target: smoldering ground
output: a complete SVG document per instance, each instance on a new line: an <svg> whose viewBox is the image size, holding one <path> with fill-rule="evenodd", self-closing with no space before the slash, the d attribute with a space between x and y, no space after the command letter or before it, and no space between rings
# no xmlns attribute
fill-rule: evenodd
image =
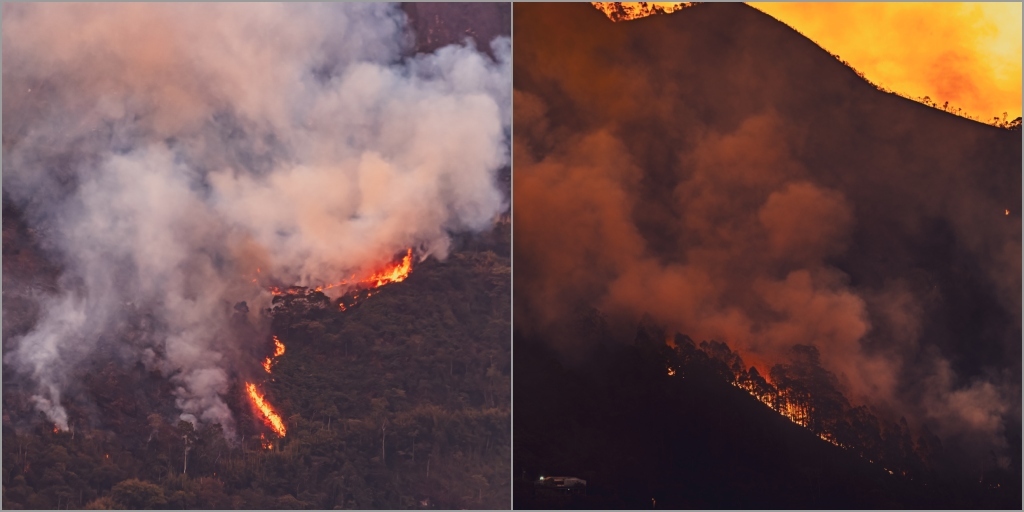
<svg viewBox="0 0 1024 512"><path fill-rule="evenodd" d="M430 53L412 55L405 15L393 4L86 4L8 5L3 11L3 187L5 198L20 210L48 257L62 269L56 292L33 291L40 313L33 329L4 340L4 367L36 383L35 404L60 428L69 426L60 397L75 384L74 375L97 354L117 353L164 373L176 386L176 404L185 419L233 425L225 399L234 376L260 364L247 354L266 337L267 282L314 286L373 269L411 246L422 257L445 258L451 232L485 230L508 205L494 174L508 162L510 44L506 37L446 46ZM141 313L150 319L147 332L126 338L124 325Z"/></svg>
<svg viewBox="0 0 1024 512"><path fill-rule="evenodd" d="M644 314L697 340L723 340L747 359L772 364L786 361L795 345L814 345L852 403L868 404L894 420L904 415L915 427L927 426L973 465L1008 464L1006 430L1020 427L1020 135L942 113L874 89L819 47L762 13L743 5L699 5L674 14L614 24L590 6L518 5L515 10L515 303L516 328L557 339L567 360L581 360L588 341L564 328L578 307L595 307L629 328Z"/></svg>

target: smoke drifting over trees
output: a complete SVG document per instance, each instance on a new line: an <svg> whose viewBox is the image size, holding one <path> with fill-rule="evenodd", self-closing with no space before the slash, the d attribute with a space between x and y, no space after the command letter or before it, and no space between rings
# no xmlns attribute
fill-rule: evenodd
<svg viewBox="0 0 1024 512"><path fill-rule="evenodd" d="M698 5L675 14L614 23L589 5L522 5L515 6L516 45L514 66L516 327L559 340L567 358L587 348L579 333L558 331L582 307L596 307L621 324L627 341L642 314L696 340L722 340L764 372L773 364L787 362L794 346L813 346L852 404L866 404L895 419L904 415L914 428L928 427L973 465L1009 464L1006 433L1019 428L1021 308L1020 135L961 119L876 90L807 39L762 13L744 5Z"/></svg>
<svg viewBox="0 0 1024 512"><path fill-rule="evenodd" d="M366 4L52 4L3 6L3 191L37 234L47 256L62 268L56 293L30 292L40 311L32 330L5 337L5 365L37 383L36 406L61 428L69 428L61 397L75 383L73 373L100 351L143 363L171 378L182 419L233 425L224 397L235 375L261 370L251 347L266 340L267 283L317 285L368 271L410 246L422 257L446 257L451 232L486 230L508 205L494 174L508 163L510 48L508 39L464 43L413 56L404 14L394 5Z"/></svg>

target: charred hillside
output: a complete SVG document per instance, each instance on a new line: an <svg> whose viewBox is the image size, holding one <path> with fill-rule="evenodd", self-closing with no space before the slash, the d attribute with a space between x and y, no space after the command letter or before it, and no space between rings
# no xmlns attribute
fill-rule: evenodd
<svg viewBox="0 0 1024 512"><path fill-rule="evenodd" d="M588 364L597 364L606 343L631 344L634 326L644 314L669 334L686 333L695 341L721 340L744 360L757 362L764 377L774 366L792 364L798 347L813 347L823 371L834 377L838 403L870 407L885 425L905 420L915 439L935 433L943 447L939 473L967 485L993 470L1019 474L1021 151L1020 132L977 123L876 89L826 51L775 19L743 4L702 4L671 14L614 23L589 5L515 5L514 9L515 156L516 300L517 337L543 357L515 368L541 364L579 391L573 394L517 384L517 402L552 401L549 413L517 414L515 430L532 430L540 440L542 418L591 394ZM623 410L620 437L657 421L637 403L606 406L598 399L580 406L579 419ZM574 320L580 307L600 309L615 328L597 339ZM767 464L732 482L744 497L751 480L774 481L775 473ZM542 468L546 455L560 452L547 445L529 451L538 471L570 471ZM916 506L916 494L880 493L906 506ZM848 504L888 506L861 495ZM612 449L594 442L579 454ZM762 457L745 451L732 461L741 467L743 457ZM722 399L714 407L745 407ZM587 420L585 428L598 432L600 422ZM670 478L651 489L671 489ZM718 506L745 506L723 498ZM609 470L622 480L630 472ZM780 498L780 506L803 506Z"/></svg>

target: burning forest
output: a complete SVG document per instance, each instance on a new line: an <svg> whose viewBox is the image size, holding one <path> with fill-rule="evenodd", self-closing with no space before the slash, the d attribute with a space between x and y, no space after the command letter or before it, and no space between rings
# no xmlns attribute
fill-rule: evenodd
<svg viewBox="0 0 1024 512"><path fill-rule="evenodd" d="M3 6L4 402L4 508L335 508L398 508L424 502L445 507L504 508L507 502L509 367L509 229L499 221L509 213L510 74L509 5L288 4L12 5ZM449 443L449 427L472 434Z"/></svg>
<svg viewBox="0 0 1024 512"><path fill-rule="evenodd" d="M517 5L515 9L514 124L516 264L516 467L525 470L524 483L544 474L570 474L588 480L588 497L565 503L540 502L525 483L516 493L517 507L639 508L655 501L670 508L846 508L963 506L1019 507L1020 455L1020 170L1020 124L977 122L886 93L789 26L745 4L633 5ZM566 437L556 422L583 430Z"/></svg>

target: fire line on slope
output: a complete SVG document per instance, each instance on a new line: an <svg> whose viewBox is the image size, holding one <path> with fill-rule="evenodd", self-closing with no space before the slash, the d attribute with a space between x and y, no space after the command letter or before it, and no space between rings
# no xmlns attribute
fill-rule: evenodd
<svg viewBox="0 0 1024 512"><path fill-rule="evenodd" d="M354 285L358 290L351 296L352 300L347 307L344 300L339 301L339 308L343 311L355 304L355 301L372 296L375 289L390 284L404 281L412 271L412 251L410 247L400 261L393 262L363 279L356 281L354 274L351 279L316 287L312 290L316 292L347 285ZM287 430L282 419L269 402L264 394L260 393L255 383L246 382L246 391L252 404L260 413L264 422L280 437L285 437ZM261 364L266 373L271 373L277 358L283 355L286 350L285 344L275 335L273 337L274 353L263 360ZM292 287L284 289L269 286L268 290L274 295L297 294L306 292L309 288L299 287ZM273 444L261 435L261 446L265 449L271 449ZM261 274L261 270L257 268L257 274ZM253 282L259 282L257 277Z"/></svg>

